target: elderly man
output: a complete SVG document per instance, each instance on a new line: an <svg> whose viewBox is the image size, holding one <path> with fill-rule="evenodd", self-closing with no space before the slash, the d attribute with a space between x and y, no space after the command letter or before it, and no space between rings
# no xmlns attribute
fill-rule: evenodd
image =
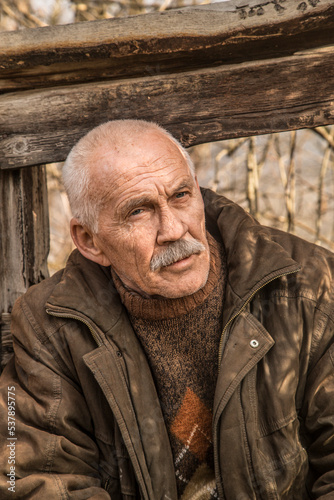
<svg viewBox="0 0 334 500"><path fill-rule="evenodd" d="M31 289L16 304L12 315L15 355L2 375L3 450L1 498L48 499L84 499L207 500L217 498L231 500L263 499L304 500L308 498L334 499L334 437L333 254L278 230L263 227L238 206L208 190L200 190L190 158L177 141L157 125L141 121L111 121L89 132L72 150L64 166L64 180L73 213L70 230L77 249L71 255L65 269ZM9 391L15 400L15 433L9 435L7 416Z"/></svg>

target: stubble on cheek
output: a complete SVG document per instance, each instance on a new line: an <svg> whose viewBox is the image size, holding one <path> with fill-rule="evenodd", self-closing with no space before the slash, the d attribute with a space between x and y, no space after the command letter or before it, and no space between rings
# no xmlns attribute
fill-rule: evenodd
<svg viewBox="0 0 334 500"><path fill-rule="evenodd" d="M130 222L125 222L122 226L113 236L118 243L114 257L115 261L115 265L119 275L126 279L127 283L138 283L145 280L146 270L147 265L146 258L149 252L147 252L142 247L143 241L147 240L145 235L136 234L138 229Z"/></svg>

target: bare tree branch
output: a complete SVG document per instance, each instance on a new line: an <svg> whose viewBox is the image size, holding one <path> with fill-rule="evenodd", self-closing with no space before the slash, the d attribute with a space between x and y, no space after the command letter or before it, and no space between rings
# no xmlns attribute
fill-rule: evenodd
<svg viewBox="0 0 334 500"><path fill-rule="evenodd" d="M318 187L318 199L317 208L316 231L316 243L320 242L321 218L322 218L324 201L323 198L323 189L325 177L328 167L333 147L332 148L331 141L334 141L334 128L333 128L329 137L329 140L327 139L328 144L324 154L319 176Z"/></svg>
<svg viewBox="0 0 334 500"><path fill-rule="evenodd" d="M258 167L255 148L255 138L251 137L249 140L249 146L247 158L247 198L249 206L249 210L251 214L257 217L258 213L258 194L259 180Z"/></svg>
<svg viewBox="0 0 334 500"><path fill-rule="evenodd" d="M324 127L318 127L314 129L313 129L316 133L326 140L331 147L332 148L334 148L334 138L332 134Z"/></svg>

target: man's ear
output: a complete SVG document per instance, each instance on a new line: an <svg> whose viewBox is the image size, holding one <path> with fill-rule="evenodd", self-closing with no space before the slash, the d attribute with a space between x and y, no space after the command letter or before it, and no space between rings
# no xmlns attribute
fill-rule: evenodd
<svg viewBox="0 0 334 500"><path fill-rule="evenodd" d="M198 189L200 189L200 186L199 185L197 176L195 176L194 180L195 178L195 183Z"/></svg>
<svg viewBox="0 0 334 500"><path fill-rule="evenodd" d="M91 231L80 223L76 218L72 218L70 222L70 226L71 236L75 245L83 256L90 260L99 264L103 266L109 266L110 262L96 241L97 239Z"/></svg>

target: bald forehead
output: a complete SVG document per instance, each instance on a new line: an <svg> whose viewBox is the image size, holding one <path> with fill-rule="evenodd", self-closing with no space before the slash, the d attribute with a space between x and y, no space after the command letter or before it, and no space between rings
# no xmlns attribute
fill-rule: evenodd
<svg viewBox="0 0 334 500"><path fill-rule="evenodd" d="M131 174L131 170L139 166L144 168L148 168L157 162L161 161L161 163L168 162L172 163L186 161L181 151L178 147L168 136L157 130L145 130L135 134L130 134L113 143L96 145L90 159L91 180L93 185L99 184L103 190L105 178L111 178L118 179L125 175ZM108 186L109 190L113 186ZM154 175L154 170L151 174Z"/></svg>

